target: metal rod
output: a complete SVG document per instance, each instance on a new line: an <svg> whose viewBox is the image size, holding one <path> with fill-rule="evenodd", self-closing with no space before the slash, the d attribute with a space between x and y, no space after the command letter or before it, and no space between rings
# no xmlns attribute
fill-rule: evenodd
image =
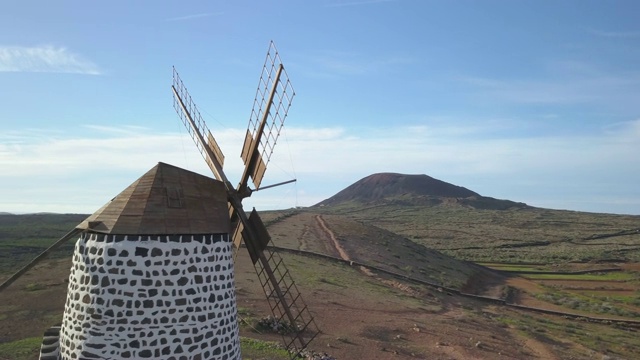
<svg viewBox="0 0 640 360"><path fill-rule="evenodd" d="M283 185L295 182L297 181L297 179L294 179L290 180L274 184L257 188L251 191L258 191Z"/></svg>

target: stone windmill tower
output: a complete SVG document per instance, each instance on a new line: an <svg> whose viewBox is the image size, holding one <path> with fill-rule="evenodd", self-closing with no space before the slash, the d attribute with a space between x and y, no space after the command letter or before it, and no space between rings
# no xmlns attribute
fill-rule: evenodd
<svg viewBox="0 0 640 360"><path fill-rule="evenodd" d="M75 248L62 324L45 331L40 359L241 359L234 278L233 253L242 243L246 246L275 318L296 331L282 337L286 346L295 357L319 331L280 257L267 246L271 238L255 209L248 217L242 207L242 199L252 194L247 184L250 177L258 191L272 151L294 94L274 45L271 43L260 81L242 154L246 166L240 184L234 189L222 169L224 157L175 71L173 85L174 105L217 180L163 163L157 165L0 286L1 290L23 274L49 252L67 240L79 236Z"/></svg>
<svg viewBox="0 0 640 360"><path fill-rule="evenodd" d="M235 292L229 218L225 215L227 210L226 191L220 182L164 163L160 163L77 227L82 231L75 247L64 314L59 337L59 359L137 359L148 358L159 359L185 355L190 359L238 358L240 352L236 317Z"/></svg>

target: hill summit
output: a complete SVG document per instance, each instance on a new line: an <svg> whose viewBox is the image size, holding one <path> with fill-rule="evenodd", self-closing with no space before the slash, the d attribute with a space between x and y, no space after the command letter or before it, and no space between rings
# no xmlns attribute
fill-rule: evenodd
<svg viewBox="0 0 640 360"><path fill-rule="evenodd" d="M332 206L353 202L366 204L377 203L392 203L400 205L413 205L434 206L442 204L451 205L458 205L482 209L506 210L507 209L529 207L525 204L482 196L477 193L466 188L445 182L426 175L412 175L393 173L376 173L358 181L331 197L317 204L316 206Z"/></svg>

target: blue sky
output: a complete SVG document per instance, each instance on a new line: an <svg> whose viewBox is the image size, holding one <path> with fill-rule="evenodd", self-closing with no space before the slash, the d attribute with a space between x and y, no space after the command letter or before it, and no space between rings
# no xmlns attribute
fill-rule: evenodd
<svg viewBox="0 0 640 360"><path fill-rule="evenodd" d="M597 212L640 214L640 21L640 1L441 1L413 0L233 1L24 1L3 3L0 21L0 212L93 212L160 161L209 175L209 172L172 108L171 71L175 65L225 154L227 175L235 184L242 171L239 153L269 41L274 40L297 95L262 185L297 178L298 183L254 194L247 206L268 209L313 205L363 177L378 172L426 174L492 197L524 202L534 206Z"/></svg>

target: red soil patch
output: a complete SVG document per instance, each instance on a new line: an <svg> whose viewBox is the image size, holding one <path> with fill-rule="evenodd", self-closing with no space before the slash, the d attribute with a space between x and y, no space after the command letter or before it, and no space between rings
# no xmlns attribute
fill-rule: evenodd
<svg viewBox="0 0 640 360"><path fill-rule="evenodd" d="M640 263L622 263L624 264L620 264L619 267L625 270L632 271L636 271L640 272Z"/></svg>

